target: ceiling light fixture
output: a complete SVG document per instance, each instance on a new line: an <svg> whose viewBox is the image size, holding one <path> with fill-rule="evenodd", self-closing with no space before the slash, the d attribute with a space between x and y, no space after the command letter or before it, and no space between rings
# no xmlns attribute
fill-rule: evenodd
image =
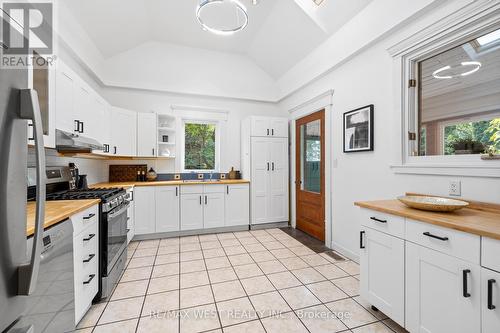
<svg viewBox="0 0 500 333"><path fill-rule="evenodd" d="M321 5L324 0L313 0L313 1L317 6Z"/></svg>
<svg viewBox="0 0 500 333"><path fill-rule="evenodd" d="M196 17L199 23L202 27L205 30L218 35L228 36L245 29L248 24L248 16L246 7L238 0L202 0L196 10ZM229 29L218 29L214 27L209 26L202 20L201 15L202 10L207 8L213 5L222 4L225 3L230 3L234 5L236 10L237 16L239 12L243 17L243 22L235 28Z"/></svg>
<svg viewBox="0 0 500 333"><path fill-rule="evenodd" d="M477 61L468 61L464 62L461 62L460 66L452 67L448 65L438 69L432 73L432 76L437 79L448 79L460 77L467 76L476 72L481 68L482 64Z"/></svg>

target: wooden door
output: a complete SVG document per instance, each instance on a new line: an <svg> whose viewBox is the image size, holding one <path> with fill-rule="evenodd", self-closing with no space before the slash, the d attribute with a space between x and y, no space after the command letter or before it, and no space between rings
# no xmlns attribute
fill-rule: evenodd
<svg viewBox="0 0 500 333"><path fill-rule="evenodd" d="M296 223L297 229L301 230L318 239L325 240L325 183L324 179L325 171L325 121L324 110L315 113L299 119L296 122Z"/></svg>

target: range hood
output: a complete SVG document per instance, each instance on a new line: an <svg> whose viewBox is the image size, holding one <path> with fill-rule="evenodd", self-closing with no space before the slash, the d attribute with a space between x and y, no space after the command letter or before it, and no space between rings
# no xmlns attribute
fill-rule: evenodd
<svg viewBox="0 0 500 333"><path fill-rule="evenodd" d="M56 150L61 153L90 153L94 150L103 150L103 145L97 141L93 139L77 134L64 131L56 129Z"/></svg>

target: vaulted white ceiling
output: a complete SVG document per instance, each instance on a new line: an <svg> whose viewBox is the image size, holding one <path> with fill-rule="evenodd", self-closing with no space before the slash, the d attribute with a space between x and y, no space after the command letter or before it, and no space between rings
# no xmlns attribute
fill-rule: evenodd
<svg viewBox="0 0 500 333"><path fill-rule="evenodd" d="M65 4L105 59L111 59L121 54L154 42L188 47L193 50L200 49L234 54L247 57L275 80L280 77L366 6L372 0L325 0L319 8L309 0L260 0L258 5L252 5L250 0L240 0L248 7L249 23L245 30L232 36L217 36L201 29L195 18L195 9L200 0L65 0Z"/></svg>

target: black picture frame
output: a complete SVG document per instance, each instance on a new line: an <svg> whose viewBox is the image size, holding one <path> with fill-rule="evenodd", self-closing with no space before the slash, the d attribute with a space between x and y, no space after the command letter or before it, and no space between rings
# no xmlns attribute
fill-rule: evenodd
<svg viewBox="0 0 500 333"><path fill-rule="evenodd" d="M370 104L347 112L343 114L343 152L348 153L372 151L374 150L374 105ZM352 121L355 116L359 116L361 120L366 119L366 121L364 121L353 123ZM346 137L349 136L349 139Z"/></svg>

